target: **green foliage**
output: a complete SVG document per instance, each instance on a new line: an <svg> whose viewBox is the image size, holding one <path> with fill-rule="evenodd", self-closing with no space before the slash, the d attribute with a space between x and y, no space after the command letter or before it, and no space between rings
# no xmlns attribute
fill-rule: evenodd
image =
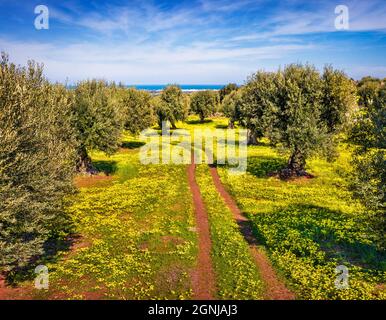
<svg viewBox="0 0 386 320"><path fill-rule="evenodd" d="M317 178L284 181L267 175L286 166L286 160L272 148L265 146L250 146L248 150L248 173L242 176L230 176L225 168L219 168L220 174L242 209L252 221L258 239L267 249L274 264L300 299L386 299L383 285L386 280L384 244L386 181L386 89L381 80L367 77L358 82L359 103L360 107L349 137L355 145L352 162L347 161L351 155L345 149L334 164L310 156L320 154L334 154L336 134L345 128L356 102L356 88L343 72L326 67L322 75L311 65L291 65L275 73L257 72L239 90L235 84L228 84L218 92L203 91L187 96L175 85L167 86L159 96L94 80L82 82L71 92L62 86L49 84L43 76L41 67L32 62L25 68L14 66L4 54L1 61L0 90L0 272L16 272L44 253L46 243L58 236L65 237L70 221L81 236L85 247L67 254L60 253L61 260L50 262L50 291L36 293L36 297L87 298L94 293L104 298L139 299L189 299L192 293L189 275L196 262L197 248L197 235L194 229L193 210L184 166L142 165L138 162L138 148L141 144L130 137L120 152L110 157L118 149L123 126L133 135L153 124L155 114L160 125L168 120L174 129L177 122L186 118L190 107L201 118L182 125L191 130L194 124L203 127L226 127L226 118L203 123L205 118L215 113L219 99L231 125L236 121L250 130L250 143L266 136L277 148L291 154L287 166L290 175L304 175L306 169ZM213 263L217 277L218 297L224 299L259 299L262 295L262 283L248 247L231 213L213 185L207 166L197 166L196 175L209 216ZM105 173L94 177L106 183L97 184L90 179L88 187L81 186L80 194L70 196L76 157L78 170L91 169L90 153L97 168ZM335 288L335 267L342 264L349 268L349 289L343 290ZM349 175L356 200L352 198L345 178Z"/></svg>
<svg viewBox="0 0 386 320"><path fill-rule="evenodd" d="M229 118L229 127L232 128L234 127L234 123L240 118L240 112L242 100L241 90L234 90L226 96L225 97L222 102L222 112L223 112L225 116Z"/></svg>
<svg viewBox="0 0 386 320"><path fill-rule="evenodd" d="M328 133L335 133L340 131L343 125L349 121L349 118L353 111L357 101L356 95L357 93L355 83L345 75L342 71L335 70L330 66L326 66L323 75L323 95L321 115L321 120L326 124Z"/></svg>
<svg viewBox="0 0 386 320"><path fill-rule="evenodd" d="M273 73L262 72L258 72L249 78L247 84L242 89L242 95L241 99L239 120L249 131L249 144L256 144L257 140L263 137L268 130L269 130L271 137L274 138L275 134L272 128L277 121L275 118L275 113L277 112L278 98L279 100L277 85L278 87L278 75Z"/></svg>
<svg viewBox="0 0 386 320"><path fill-rule="evenodd" d="M7 56L3 54L0 67L0 212L0 271L10 271L16 268L27 266L31 259L43 253L43 246L45 242L66 227L66 221L64 211L64 199L72 190L72 182L74 166L74 137L70 122L70 115L72 103L72 97L63 86L49 84L43 76L42 67L30 61L25 69L8 62Z"/></svg>
<svg viewBox="0 0 386 320"><path fill-rule="evenodd" d="M111 299L179 299L192 298L190 274L195 266L197 253L197 242L191 197L187 183L186 166L154 165L142 166L138 160L138 148L142 144L125 133L124 149L110 157L99 151L90 152L93 162L107 174L82 178L97 182L105 180L109 183L82 186L80 193L74 196L72 205L67 210L81 239L70 253L60 252L58 259L47 264L50 270L50 290L34 292L34 298ZM385 234L375 233L362 204L351 197L345 178L350 168L350 152L341 146L338 160L332 163L316 158L308 159L306 170L317 177L313 179L302 178L285 181L266 175L286 165L285 158L263 140L261 145L248 147L248 171L246 175L231 175L225 167L218 167L222 180L253 224L259 242L265 246L273 264L300 299L385 299L385 253L378 244ZM248 247L231 213L215 189L207 166L201 164L197 167L196 176L208 213L212 243L212 259L217 278L217 297L223 299L258 299L262 297L263 286ZM206 123L198 122L196 115L182 125L189 131L197 127L212 128L227 127L227 118L216 118ZM340 264L349 268L349 289L337 289L335 269Z"/></svg>
<svg viewBox="0 0 386 320"><path fill-rule="evenodd" d="M222 103L225 97L231 93L232 92L238 90L238 88L237 84L233 83L230 83L228 84L219 90L219 102Z"/></svg>
<svg viewBox="0 0 386 320"><path fill-rule="evenodd" d="M360 106L369 107L373 104L373 100L377 93L378 89L380 89L382 85L382 83L379 79L370 77L364 77L358 83L359 104Z"/></svg>
<svg viewBox="0 0 386 320"><path fill-rule="evenodd" d="M217 98L217 93L213 91L207 90L203 91L199 91L193 94L192 98L191 99L191 110L197 114L202 122L205 118L215 113L217 106L218 103Z"/></svg>
<svg viewBox="0 0 386 320"><path fill-rule="evenodd" d="M187 180L185 166L155 165L141 165L138 158L138 148L121 150L110 157L101 152L94 151L90 155L95 162L109 166L112 161L115 167L110 184L102 187L96 186L81 188L81 192L74 196L73 205L67 209L77 233L81 235L80 244L71 253L61 252L59 261L48 264L50 272L50 289L46 292L35 292L35 298L104 299L186 299L191 298L192 292L190 274L196 263L197 247L197 235L192 229L194 225L194 219L192 201ZM131 136L125 135L125 144L138 142ZM91 181L95 176L88 177Z"/></svg>
<svg viewBox="0 0 386 320"><path fill-rule="evenodd" d="M374 82L380 84L381 84L382 81L378 78L373 77L369 76L367 76L363 77L357 84L359 88L360 87L366 84L367 83Z"/></svg>
<svg viewBox="0 0 386 320"><path fill-rule="evenodd" d="M292 281L294 286L300 294L302 299L368 299L375 298L375 287L378 281L382 281L386 274L375 270L369 270L361 265L364 256L368 255L368 261L379 268L376 256L383 257L370 240L363 235L369 232L364 225L360 225L355 217L319 207L295 205L284 210L273 211L273 213L253 216L253 220L261 238L263 238L266 246L270 248L274 261ZM335 268L342 264L349 268L349 289L345 290L337 289L334 284L336 277Z"/></svg>
<svg viewBox="0 0 386 320"><path fill-rule="evenodd" d="M288 165L288 168L296 174L301 174L305 166L306 160L314 151L318 151L323 142L326 135L326 129L321 121L322 99L322 94L323 84L319 74L314 67L308 65L304 66L300 65L291 65L286 67L279 76L278 86L277 123L274 127L275 136L271 137L272 141L282 143L285 148L289 150L291 154Z"/></svg>
<svg viewBox="0 0 386 320"><path fill-rule="evenodd" d="M369 210L380 214L378 222L379 222L378 227L380 227L383 234L386 230L385 220L386 200L386 154L385 150L373 150L375 149L364 152L358 152L354 155L352 163L354 170L352 177L352 188L354 195L364 203Z"/></svg>
<svg viewBox="0 0 386 320"><path fill-rule="evenodd" d="M354 154L352 165L354 169L352 176L352 188L356 197L360 199L369 210L375 214L374 219L374 224L380 233L384 235L386 228L385 218L386 204L386 88L379 87L372 93L360 91L361 96L361 100L366 102L358 113L350 135L351 141L356 144L357 148Z"/></svg>
<svg viewBox="0 0 386 320"><path fill-rule="evenodd" d="M183 94L183 113L184 113L183 117L183 121L185 121L189 115L190 111L191 98L190 94Z"/></svg>
<svg viewBox="0 0 386 320"><path fill-rule="evenodd" d="M125 129L133 133L138 133L143 130L147 128L152 126L154 122L154 118L153 109L150 102L151 98L151 94L145 91L141 91L131 88L127 90L125 88L121 94L120 100L121 108L123 109L124 117L124 123Z"/></svg>
<svg viewBox="0 0 386 320"><path fill-rule="evenodd" d="M162 122L167 121L166 119L168 118L167 109L162 100L160 96L153 96L150 101L152 108L156 117L159 128L162 128Z"/></svg>
<svg viewBox="0 0 386 320"><path fill-rule="evenodd" d="M248 82L243 91L243 100L241 112L241 117L246 127L252 131L258 139L264 135L270 138L271 142L286 150L291 154L288 164L288 170L282 171L285 176L292 175L304 175L306 159L317 152L331 155L333 150L333 135L341 129L346 120L348 112L355 101L355 89L352 83L342 72L334 70L330 67L326 67L323 76L311 65L299 65L293 64L276 73L268 73L260 72L254 75Z"/></svg>
<svg viewBox="0 0 386 320"><path fill-rule="evenodd" d="M76 135L78 143L78 161L77 168L81 171L90 169L91 163L87 151L89 149L96 149L111 154L116 151L119 145L119 140L122 128L122 121L117 101L111 97L107 84L102 81L93 80L89 81L80 82L75 89L75 101L73 109L74 118L73 125L76 130Z"/></svg>
<svg viewBox="0 0 386 320"><path fill-rule="evenodd" d="M188 106L181 89L178 85L168 85L162 92L160 96L153 99L153 103L159 126L162 127L162 122L169 121L173 129L176 128L176 122L184 120L188 114Z"/></svg>

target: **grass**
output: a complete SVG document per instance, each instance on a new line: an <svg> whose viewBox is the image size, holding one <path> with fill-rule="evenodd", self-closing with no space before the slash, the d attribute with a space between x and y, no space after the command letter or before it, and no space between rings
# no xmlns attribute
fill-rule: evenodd
<svg viewBox="0 0 386 320"><path fill-rule="evenodd" d="M368 225L364 208L356 201L352 199L345 182L344 176L349 167L349 150L343 147L340 148L340 157L335 163L329 163L320 159L309 160L307 170L316 177L312 179L303 178L290 181L283 181L275 177L268 177L267 173L277 170L285 164L285 159L268 146L261 145L248 147L248 173L242 176L230 175L224 167L219 169L221 177L240 207L252 222L257 236L261 243L265 245L275 266L286 279L299 298L304 299L384 299L386 295L383 285L386 280L385 252L377 246L379 240ZM335 268L339 265L345 265L349 270L349 289L336 289L335 284L336 277Z"/></svg>
<svg viewBox="0 0 386 320"><path fill-rule="evenodd" d="M249 246L241 234L232 214L218 193L213 183L208 166L204 165L198 165L196 173L196 177L208 213L212 243L212 258L217 281L218 291L218 298L223 299L261 299L262 295L263 285L257 269L249 250Z"/></svg>
<svg viewBox="0 0 386 320"><path fill-rule="evenodd" d="M191 271L195 267L198 250L192 199L186 177L186 165L140 165L137 149L144 144L126 133L120 152L110 157L98 152L91 153L94 165L101 173L95 176L78 176L75 181L80 190L68 210L78 238L70 252L65 248L47 263L50 271L50 290L32 292L34 298L45 299L186 299L192 298ZM242 210L251 221L259 244L264 247L277 271L300 299L386 299L386 255L378 244L380 240L368 224L367 214L359 202L352 199L345 180L349 168L350 150L341 145L339 158L333 164L317 158L309 160L307 170L315 177L283 181L269 174L285 166L286 160L265 142L257 146L248 146L248 167L246 175L232 175L226 166L219 166L218 170L222 180ZM231 213L215 188L207 165L198 165L196 176L209 217L212 246L212 258L217 284L217 298L222 299L261 299L264 294L263 284L245 241ZM191 131L196 128L222 129L227 127L227 118L214 118L202 123L194 116L186 123L178 123L178 127ZM343 264L349 269L349 289L336 289L335 282L337 275L334 268ZM32 287L30 281L26 286Z"/></svg>
<svg viewBox="0 0 386 320"><path fill-rule="evenodd" d="M81 235L81 242L76 250L70 253L62 252L62 259L48 266L50 271L50 288L48 292L36 292L36 298L57 298L80 299L88 298L119 299L189 299L192 293L190 278L191 269L195 264L197 252L197 241L195 232L191 231L194 226L194 221L191 196L187 182L185 166L155 165L144 166L139 163L137 147L142 145L129 136L125 136L125 146L129 146L109 158L102 153L92 152L93 164L103 172L101 176L108 175L112 177L109 185L85 185L74 200L74 204L68 209L77 233Z"/></svg>

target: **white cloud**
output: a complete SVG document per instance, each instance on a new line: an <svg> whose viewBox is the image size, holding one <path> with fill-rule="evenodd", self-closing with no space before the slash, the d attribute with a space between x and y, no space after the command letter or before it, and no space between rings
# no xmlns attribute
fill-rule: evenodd
<svg viewBox="0 0 386 320"><path fill-rule="evenodd" d="M233 81L241 82L254 70L264 67L298 61L299 57L316 63L333 62L333 52L331 52L331 61L319 61L314 57L323 49L320 44L316 45L302 36L307 34L337 32L334 28L335 4L322 2L313 3L312 9L295 9L298 0L288 0L284 6L272 8L267 4L264 17L259 16L258 8L266 4L264 0L201 0L199 4L181 5L177 2L172 9L166 9L148 1L140 1L125 7L120 7L109 5L85 12L74 5L67 5L63 11L50 7L51 17L68 26L76 26L80 33L72 39L59 35L55 42L46 43L13 41L6 37L0 38L0 48L10 53L11 60L24 65L28 59L44 62L49 79L63 81L68 77L70 81L96 77L132 83L166 83L170 82L189 83L215 83ZM348 4L350 11L350 27L352 32L367 30L386 30L386 7L370 1L353 0ZM229 22L226 17L236 11L250 15L245 23L234 19ZM81 41L82 29L88 31L88 41ZM365 73L359 70L354 70L353 75ZM374 72L385 72L381 69L368 69Z"/></svg>
<svg viewBox="0 0 386 320"><path fill-rule="evenodd" d="M238 81L242 80L263 61L282 58L290 54L316 48L310 45L297 45L289 44L265 46L250 48L219 48L208 44L198 43L176 48L165 46L161 43L149 45L135 46L128 44L121 44L117 46L103 44L99 45L87 43L79 43L62 46L32 42L18 42L0 39L0 47L8 52L12 61L23 64L29 59L33 59L39 62L44 62L46 73L51 80L64 81L67 76L71 82L89 77L105 78L109 80L124 81L128 83L178 82L183 83L203 82L212 83L229 81L236 77Z"/></svg>
<svg viewBox="0 0 386 320"><path fill-rule="evenodd" d="M385 65L367 66L351 66L350 69L350 73L354 78L359 79L365 76L372 75L370 76L381 78L385 78L386 76L386 63Z"/></svg>
<svg viewBox="0 0 386 320"><path fill-rule="evenodd" d="M207 11L208 12L233 12L237 10L239 10L251 5L255 5L260 1L254 0L239 0L235 1L223 0L200 0L201 5L203 10Z"/></svg>
<svg viewBox="0 0 386 320"><path fill-rule="evenodd" d="M127 35L131 35L140 31L147 34L161 31L165 31L177 28L201 25L210 23L211 19L204 18L199 15L195 9L183 8L179 8L169 11L164 11L152 4L145 1L136 3L135 5L122 7L118 6L108 6L105 10L86 12L77 12L70 15L63 12L57 9L53 10L52 17L63 23L75 26L84 27L97 33L110 35L114 32L121 32Z"/></svg>
<svg viewBox="0 0 386 320"><path fill-rule="evenodd" d="M313 33L323 33L338 32L335 28L334 23L336 16L335 11L335 4L328 3L324 5L320 3L314 5L312 10L292 10L286 9L277 11L271 16L265 20L258 23L255 29L260 32L246 33L232 38L232 41L238 42L271 39L277 37L312 34ZM347 3L349 10L349 23L350 25L349 32L369 31L386 31L386 7L379 2L369 1L355 0Z"/></svg>

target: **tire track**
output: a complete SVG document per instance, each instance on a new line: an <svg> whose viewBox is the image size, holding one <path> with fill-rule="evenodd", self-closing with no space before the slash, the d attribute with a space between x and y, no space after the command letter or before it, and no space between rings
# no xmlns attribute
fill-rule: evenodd
<svg viewBox="0 0 386 320"><path fill-rule="evenodd" d="M215 279L211 257L211 253L212 245L210 235L208 216L201 196L200 189L195 178L195 174L196 166L194 162L194 156L192 152L192 160L187 169L188 177L188 182L192 193L195 213L196 218L196 222L199 244L198 265L192 276L192 281L194 296L195 299L200 300L213 300L215 296L216 290Z"/></svg>
<svg viewBox="0 0 386 320"><path fill-rule="evenodd" d="M210 166L210 170L212 178L217 190L222 197L229 208L232 212L242 234L249 245L251 254L254 258L256 266L257 266L265 286L265 299L272 300L291 300L295 299L295 296L278 277L275 271L271 265L265 253L257 247L258 244L254 235L250 222L242 213L234 200L226 190L223 185L220 178L216 167Z"/></svg>

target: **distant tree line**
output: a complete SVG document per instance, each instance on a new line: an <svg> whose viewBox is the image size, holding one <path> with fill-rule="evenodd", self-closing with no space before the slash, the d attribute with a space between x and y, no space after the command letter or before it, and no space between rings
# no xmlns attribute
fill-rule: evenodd
<svg viewBox="0 0 386 320"><path fill-rule="evenodd" d="M241 126L249 130L249 144L255 144L263 137L268 138L272 145L288 152L288 165L280 174L285 177L306 175L306 160L314 154L321 154L333 158L338 138L344 133L356 147L353 162L352 190L372 212L385 212L385 113L386 93L384 81L367 77L357 83L340 71L327 66L321 74L313 66L294 64L276 72L257 72L247 79L244 85L230 84L218 91L200 91L186 95L177 84L169 85L158 95L99 80L80 81L72 90L62 85L49 83L44 77L42 67L31 61L26 67L19 67L9 62L7 55L2 54L0 76L0 272L10 272L28 265L30 261L44 252L44 244L70 228L65 211L69 195L74 192L73 179L76 172L95 173L89 154L89 150L97 150L112 154L119 148L122 130L136 134L147 128L168 122L173 129L193 111L202 121L220 111L229 119L229 127Z"/></svg>

